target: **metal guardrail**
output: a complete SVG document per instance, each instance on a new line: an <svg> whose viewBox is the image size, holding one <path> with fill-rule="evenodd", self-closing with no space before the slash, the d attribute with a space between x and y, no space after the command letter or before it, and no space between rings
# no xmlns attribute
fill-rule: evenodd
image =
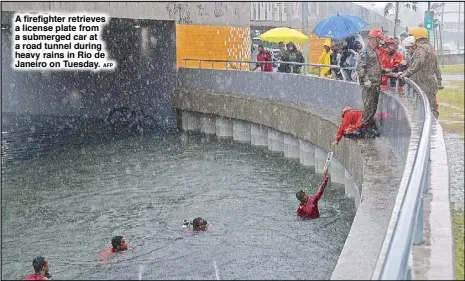
<svg viewBox="0 0 465 281"><path fill-rule="evenodd" d="M248 65L248 70L244 70L249 72L250 68L250 64L256 65L257 64L269 63L272 64L276 62L251 61L237 60L222 60L204 59L186 58L188 59L183 59L184 63L184 67L188 68L187 67L187 62L190 61L198 62L198 66L201 70L202 66L202 62L210 63L211 68L209 69L214 69L214 63L225 63L225 69L227 70L231 69L238 70L243 70L241 65ZM277 61L281 64L287 64L293 66L307 66L302 68L303 70L303 74L307 75L311 75L309 72L308 67L317 68L326 67L332 69L349 70L351 71L356 70L356 67L342 67L335 65L314 64L310 63L303 63L291 62ZM345 71L340 71L343 78L342 80L349 82L358 83L358 77L354 80L347 78ZM239 64L238 68L232 64Z"/></svg>
<svg viewBox="0 0 465 281"><path fill-rule="evenodd" d="M404 79L411 90L416 91L423 103L423 114L424 120L422 125L420 137L411 172L409 178L407 188L399 213L382 268L380 276L380 280L411 280L412 276L409 264L409 257L412 250L412 245L418 245L423 244L423 193L428 192L430 183L429 180L429 166L430 144L432 117L429 101L425 94L416 83L406 77Z"/></svg>
<svg viewBox="0 0 465 281"><path fill-rule="evenodd" d="M379 279L382 280L411 280L412 276L409 264L409 259L412 249L412 245L419 245L424 243L423 236L423 193L428 192L430 183L429 180L429 167L430 143L432 120L432 115L429 101L425 94L416 83L408 78L403 78L406 83L409 92L415 91L423 103L422 111L420 113L424 119L421 129L420 137L411 172L410 173L406 191L388 248ZM199 68L202 68L202 62L211 62L211 69L213 69L214 62L225 62L228 70L228 63L239 63L242 71L242 64L255 64L264 62L252 61L213 60L199 59L184 59L186 68L187 61L199 61ZM340 69L355 70L355 66L346 68L333 65L328 65L304 63L283 62L288 64L317 67L327 67L333 69ZM399 89L399 79L396 79L396 93Z"/></svg>

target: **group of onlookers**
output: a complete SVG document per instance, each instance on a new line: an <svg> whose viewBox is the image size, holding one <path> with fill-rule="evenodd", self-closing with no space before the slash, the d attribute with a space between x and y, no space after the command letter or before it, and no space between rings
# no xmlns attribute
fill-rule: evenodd
<svg viewBox="0 0 465 281"><path fill-rule="evenodd" d="M279 65L277 69L278 72L291 73L300 73L303 65L294 64L290 64L286 62L295 63L305 63L305 59L301 51L299 51L294 43L290 42L285 45L283 42L279 42L279 52L277 58L279 61ZM251 70L255 71L259 66L263 72L273 72L273 68L272 64L273 60L273 57L270 51L266 50L263 45L259 45L258 48L259 54L258 52L257 59L258 62L255 67Z"/></svg>
<svg viewBox="0 0 465 281"><path fill-rule="evenodd" d="M439 66L439 61L433 46L428 39L428 31L422 27L416 27L410 29L408 34L401 34L402 46L399 46L399 41L391 37L385 37L380 29L372 29L369 33L367 46L360 54L360 60L356 69L362 88L362 95L364 106L363 110L355 110L345 105L342 111L342 121L335 140L332 144L336 146L343 136L351 138L356 137L375 137L380 135L375 125L374 118L377 110L380 91L382 87L396 86L391 81L399 82L399 93L403 92L402 85L405 77L412 79L424 93L428 99L431 111L437 119L439 112L436 96L438 90L443 89L441 72ZM393 78L388 85L388 77Z"/></svg>

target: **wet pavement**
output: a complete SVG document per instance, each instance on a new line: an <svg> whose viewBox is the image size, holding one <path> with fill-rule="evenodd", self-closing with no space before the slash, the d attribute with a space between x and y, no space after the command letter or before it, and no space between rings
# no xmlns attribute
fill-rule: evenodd
<svg viewBox="0 0 465 281"><path fill-rule="evenodd" d="M454 280L454 242L452 224L450 212L449 179L450 172L448 162L445 142L444 142L442 129L437 122L433 122L431 140L431 147L430 164L431 170L430 177L431 183L430 190L423 195L424 204L423 205L423 234L424 244L413 246L413 267L412 274L414 280Z"/></svg>

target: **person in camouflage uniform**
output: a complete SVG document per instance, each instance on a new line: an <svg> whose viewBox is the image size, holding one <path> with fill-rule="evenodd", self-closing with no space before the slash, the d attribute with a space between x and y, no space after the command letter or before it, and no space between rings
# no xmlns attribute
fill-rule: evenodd
<svg viewBox="0 0 465 281"><path fill-rule="evenodd" d="M400 78L407 77L412 79L424 92L428 98L433 115L438 119L439 113L438 105L436 99L437 89L443 89L442 83L442 76L440 71L438 58L435 52L434 48L428 40L428 32L425 28L419 27L409 31L415 38L415 50L412 57L411 63L406 71L400 74Z"/></svg>
<svg viewBox="0 0 465 281"><path fill-rule="evenodd" d="M362 87L362 95L364 106L362 118L362 126L360 129L360 133L362 137L372 137L379 136L379 133L373 125L373 118L377 110L381 82L383 73L389 73L389 71L382 68L378 51L379 46L384 42L384 33L379 29L376 28L371 30L368 35L368 43L365 50L360 53L360 58L356 70L358 76Z"/></svg>

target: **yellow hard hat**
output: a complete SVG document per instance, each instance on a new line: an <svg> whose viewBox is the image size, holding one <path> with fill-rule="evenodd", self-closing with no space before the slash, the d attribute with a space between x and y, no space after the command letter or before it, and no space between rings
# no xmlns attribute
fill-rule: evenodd
<svg viewBox="0 0 465 281"><path fill-rule="evenodd" d="M329 38L327 38L324 42L323 46L326 46L331 47L331 39Z"/></svg>
<svg viewBox="0 0 465 281"><path fill-rule="evenodd" d="M415 40L417 40L421 38L425 38L428 39L428 31L426 28L422 27L412 27L414 28L409 28L409 34L415 37Z"/></svg>

